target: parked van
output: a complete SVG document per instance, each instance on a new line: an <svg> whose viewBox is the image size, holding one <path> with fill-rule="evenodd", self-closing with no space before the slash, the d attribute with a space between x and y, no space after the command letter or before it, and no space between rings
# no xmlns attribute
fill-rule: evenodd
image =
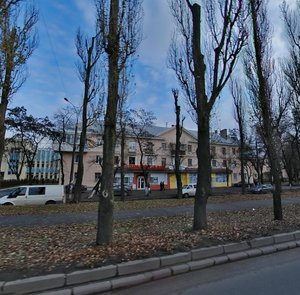
<svg viewBox="0 0 300 295"><path fill-rule="evenodd" d="M196 192L196 184L187 184L189 185L184 185L182 188L182 194L184 198L187 198L191 196L195 196Z"/></svg>
<svg viewBox="0 0 300 295"><path fill-rule="evenodd" d="M23 185L21 186L15 187L15 189L7 195L0 198L0 205L37 205L62 203L65 199L64 192L64 185Z"/></svg>

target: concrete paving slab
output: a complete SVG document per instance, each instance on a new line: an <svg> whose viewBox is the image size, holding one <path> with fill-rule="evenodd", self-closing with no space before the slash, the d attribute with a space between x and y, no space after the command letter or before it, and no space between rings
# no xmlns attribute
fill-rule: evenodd
<svg viewBox="0 0 300 295"><path fill-rule="evenodd" d="M52 274L54 275L50 275L35 277L27 278L14 281L6 282L3 287L3 291L9 293L19 294L30 293L63 287L64 287L65 281L65 274Z"/></svg>
<svg viewBox="0 0 300 295"><path fill-rule="evenodd" d="M257 248L265 246L269 246L274 244L274 240L273 236L268 236L270 237L263 237L252 239L250 242L251 248Z"/></svg>
<svg viewBox="0 0 300 295"><path fill-rule="evenodd" d="M117 272L117 266L113 265L109 265L111 266L107 266L94 269L78 271L73 272L66 275L66 285L71 285L90 282L98 280L102 280L116 276Z"/></svg>
<svg viewBox="0 0 300 295"><path fill-rule="evenodd" d="M159 269L160 265L160 260L157 256L157 258L152 258L141 260L132 261L123 263L117 265L117 271L118 275L125 275L132 274Z"/></svg>
<svg viewBox="0 0 300 295"><path fill-rule="evenodd" d="M199 249L195 249L191 251L192 259L193 260L197 260L211 257L221 255L224 253L224 249L223 246L214 246L212 247L203 248Z"/></svg>
<svg viewBox="0 0 300 295"><path fill-rule="evenodd" d="M162 267L167 266L173 265L177 264L191 261L191 252L186 252L182 253L178 253L173 255L164 256L160 257L161 265Z"/></svg>
<svg viewBox="0 0 300 295"><path fill-rule="evenodd" d="M73 291L72 295L85 295L96 294L101 292L110 291L111 289L111 282L109 281L105 281L103 282L91 283L86 285L76 286L78 287L73 287Z"/></svg>
<svg viewBox="0 0 300 295"><path fill-rule="evenodd" d="M188 272L190 269L188 264L178 264L180 265L175 265L170 267L173 275L176 275Z"/></svg>
<svg viewBox="0 0 300 295"><path fill-rule="evenodd" d="M210 258L205 259L196 261L192 261L187 263L191 271L195 270L200 269L208 267L213 266L215 263L214 259Z"/></svg>

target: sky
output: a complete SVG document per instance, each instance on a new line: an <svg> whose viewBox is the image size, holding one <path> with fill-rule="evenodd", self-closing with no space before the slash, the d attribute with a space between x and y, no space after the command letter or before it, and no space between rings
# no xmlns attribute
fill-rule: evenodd
<svg viewBox="0 0 300 295"><path fill-rule="evenodd" d="M48 116L51 120L54 114L60 109L67 107L68 103L63 98L67 97L76 107L81 105L83 91L82 84L79 80L75 64L78 60L75 47L75 37L79 26L84 33L93 33L95 14L93 0L33 0L40 12L39 20L37 27L39 38L39 45L28 62L29 77L23 86L13 98L11 106L25 106L29 114L38 117ZM134 65L134 85L129 101L129 108L144 108L155 113L157 119L154 125L163 126L170 126L175 123L174 103L171 88L179 88L174 73L166 65L166 57L174 27L174 23L170 14L167 0L143 0L144 15L143 30L143 40L138 51L137 59ZM229 91L225 90L219 99L214 110L214 117L212 121L212 129L235 128L236 124L233 117L232 102ZM280 18L279 5L282 0L271 0L270 11L272 25L275 26L273 44L275 54L280 57L285 52L284 33ZM187 114L183 127L196 130L196 126ZM295 3L296 0L289 0L288 3Z"/></svg>

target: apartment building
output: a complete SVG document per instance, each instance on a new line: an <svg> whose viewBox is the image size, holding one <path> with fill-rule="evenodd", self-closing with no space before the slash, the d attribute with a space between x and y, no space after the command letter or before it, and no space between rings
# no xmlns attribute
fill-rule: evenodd
<svg viewBox="0 0 300 295"><path fill-rule="evenodd" d="M148 181L152 190L159 189L162 181L166 189L171 188L176 188L176 179L174 170L175 154L175 146L176 130L175 126L169 127L150 126L146 128L145 136L139 141L131 132L127 132L126 136L124 152L125 164L125 183L132 186L135 190L143 190L145 187L145 169L147 172ZM226 130L222 130L221 133L213 133L211 138L212 184L213 187L223 187L230 186L235 182L240 182L240 177L238 159L238 146L236 141L228 136ZM83 156L84 166L83 184L88 186L93 187L100 177L103 151L103 143L101 127L94 127L88 129L88 138ZM181 160L180 170L183 184L194 183L197 181L197 172L198 162L196 153L197 147L197 132L194 130L183 129L181 140L180 156ZM78 139L74 140L74 135L70 132L67 138L68 142L63 146L63 159L64 165L65 185L71 180L76 179L76 175L78 160ZM120 142L118 139L115 150L115 182L120 183L120 169L121 147ZM74 141L75 143L76 151L74 155L73 170L73 175L69 175L72 169L72 158ZM140 146L144 147L141 154Z"/></svg>

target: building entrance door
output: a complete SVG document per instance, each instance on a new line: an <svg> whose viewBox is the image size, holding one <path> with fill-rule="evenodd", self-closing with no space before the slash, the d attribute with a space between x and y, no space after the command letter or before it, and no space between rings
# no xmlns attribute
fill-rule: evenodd
<svg viewBox="0 0 300 295"><path fill-rule="evenodd" d="M143 176L138 176L138 180L137 178L138 182L138 186L137 189L142 190L140 189L145 189L145 180Z"/></svg>

